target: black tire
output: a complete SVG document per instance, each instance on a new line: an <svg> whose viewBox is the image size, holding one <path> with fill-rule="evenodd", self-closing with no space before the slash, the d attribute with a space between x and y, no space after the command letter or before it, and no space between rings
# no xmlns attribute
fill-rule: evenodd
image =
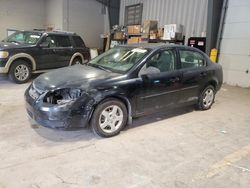
<svg viewBox="0 0 250 188"><path fill-rule="evenodd" d="M29 63L23 60L15 60L17 61L13 62L11 66L8 74L9 78L9 79L18 84L22 84L28 82L31 76L31 71L32 73L31 67ZM22 67L23 69L23 75L22 77L20 73L20 76L17 75L18 68L19 68Z"/></svg>
<svg viewBox="0 0 250 188"><path fill-rule="evenodd" d="M123 128L125 127L127 123L127 119L128 115L126 106L120 101L118 100L113 98L109 98L100 103L95 109L90 122L91 127L94 133L102 137L110 137L118 135ZM101 118L103 118L102 112L103 112L111 106L117 106L121 109L115 112L119 114L116 115L121 115L119 111L121 110L122 112L122 122L118 120L113 120L114 124L118 123L115 126L117 129L111 132L107 132L107 131L111 131L111 126L110 128L108 124L106 127L102 128L101 129L100 121L102 121ZM104 122L109 121L105 118L104 117L105 121ZM110 117L111 119L113 118L111 117ZM108 112L111 113L113 112Z"/></svg>
<svg viewBox="0 0 250 188"><path fill-rule="evenodd" d="M215 91L214 87L211 85L210 85L206 87L201 93L199 97L198 105L198 109L201 110L206 110L210 109L214 102L216 92ZM205 98L208 97L208 98L206 101Z"/></svg>
<svg viewBox="0 0 250 188"><path fill-rule="evenodd" d="M83 64L82 59L80 57L76 57L73 61L71 65L79 64Z"/></svg>

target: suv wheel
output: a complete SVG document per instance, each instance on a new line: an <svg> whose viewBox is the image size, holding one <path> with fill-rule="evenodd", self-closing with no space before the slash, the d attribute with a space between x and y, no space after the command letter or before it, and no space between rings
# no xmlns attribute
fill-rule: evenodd
<svg viewBox="0 0 250 188"><path fill-rule="evenodd" d="M124 127L127 123L127 111L126 107L121 101L114 99L108 99L103 102L99 105L98 105L93 114L90 124L94 133L95 133L102 137L111 137L119 134L120 132Z"/></svg>
<svg viewBox="0 0 250 188"><path fill-rule="evenodd" d="M80 58L75 58L72 63L72 65L78 64L82 64L82 59Z"/></svg>
<svg viewBox="0 0 250 188"><path fill-rule="evenodd" d="M27 83L31 76L31 68L29 64L26 61L22 60L17 60L11 65L9 73L9 78L13 81L18 84Z"/></svg>
<svg viewBox="0 0 250 188"><path fill-rule="evenodd" d="M210 85L206 87L202 92L199 98L198 108L201 110L206 110L210 109L214 101L215 95L215 90L213 86Z"/></svg>

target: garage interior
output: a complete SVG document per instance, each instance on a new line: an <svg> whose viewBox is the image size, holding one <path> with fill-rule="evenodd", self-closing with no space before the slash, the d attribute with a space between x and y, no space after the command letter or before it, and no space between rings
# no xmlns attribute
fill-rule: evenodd
<svg viewBox="0 0 250 188"><path fill-rule="evenodd" d="M197 111L192 106L137 118L117 136L105 139L94 135L89 128L71 131L49 129L29 122L25 108L24 93L33 80L25 84L14 84L4 76L0 75L0 124L2 128L0 132L0 188L19 187L61 187L184 187L236 187L244 188L250 186L250 44L250 1L245 0L111 0L0 0L0 37L2 41L8 34L16 30L44 29L76 32L84 39L86 46L101 53L120 44L147 43L156 43L160 42L198 47L223 67L223 86L216 95L215 103L211 109L206 111ZM217 52L216 58L212 52ZM33 79L40 75L33 75Z"/></svg>

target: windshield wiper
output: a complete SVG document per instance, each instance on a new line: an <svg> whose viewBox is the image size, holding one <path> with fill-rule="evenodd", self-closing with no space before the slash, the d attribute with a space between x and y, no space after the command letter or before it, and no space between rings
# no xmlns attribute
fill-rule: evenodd
<svg viewBox="0 0 250 188"><path fill-rule="evenodd" d="M112 71L100 65L94 64L89 64L87 65L92 66L100 69L108 72L112 72Z"/></svg>

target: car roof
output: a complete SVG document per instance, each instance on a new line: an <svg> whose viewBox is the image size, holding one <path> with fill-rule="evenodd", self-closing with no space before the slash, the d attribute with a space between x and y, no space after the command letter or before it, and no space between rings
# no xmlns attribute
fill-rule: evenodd
<svg viewBox="0 0 250 188"><path fill-rule="evenodd" d="M184 45L175 44L165 43L138 43L136 44L132 44L118 45L121 47L139 48L143 48L152 50L156 50L164 48L179 48L195 51L199 52L203 54L205 53L200 50L196 48Z"/></svg>
<svg viewBox="0 0 250 188"><path fill-rule="evenodd" d="M22 32L29 32L34 33L45 34L43 33L50 34L64 35L68 35L77 36L77 34L73 32L63 31L59 31L55 30L57 31L52 31L38 30L19 30Z"/></svg>
<svg viewBox="0 0 250 188"><path fill-rule="evenodd" d="M137 44L132 44L120 45L118 46L124 47L139 48L144 48L153 50L158 49L169 47L174 47L191 48L183 45L172 44L160 43L139 43Z"/></svg>

